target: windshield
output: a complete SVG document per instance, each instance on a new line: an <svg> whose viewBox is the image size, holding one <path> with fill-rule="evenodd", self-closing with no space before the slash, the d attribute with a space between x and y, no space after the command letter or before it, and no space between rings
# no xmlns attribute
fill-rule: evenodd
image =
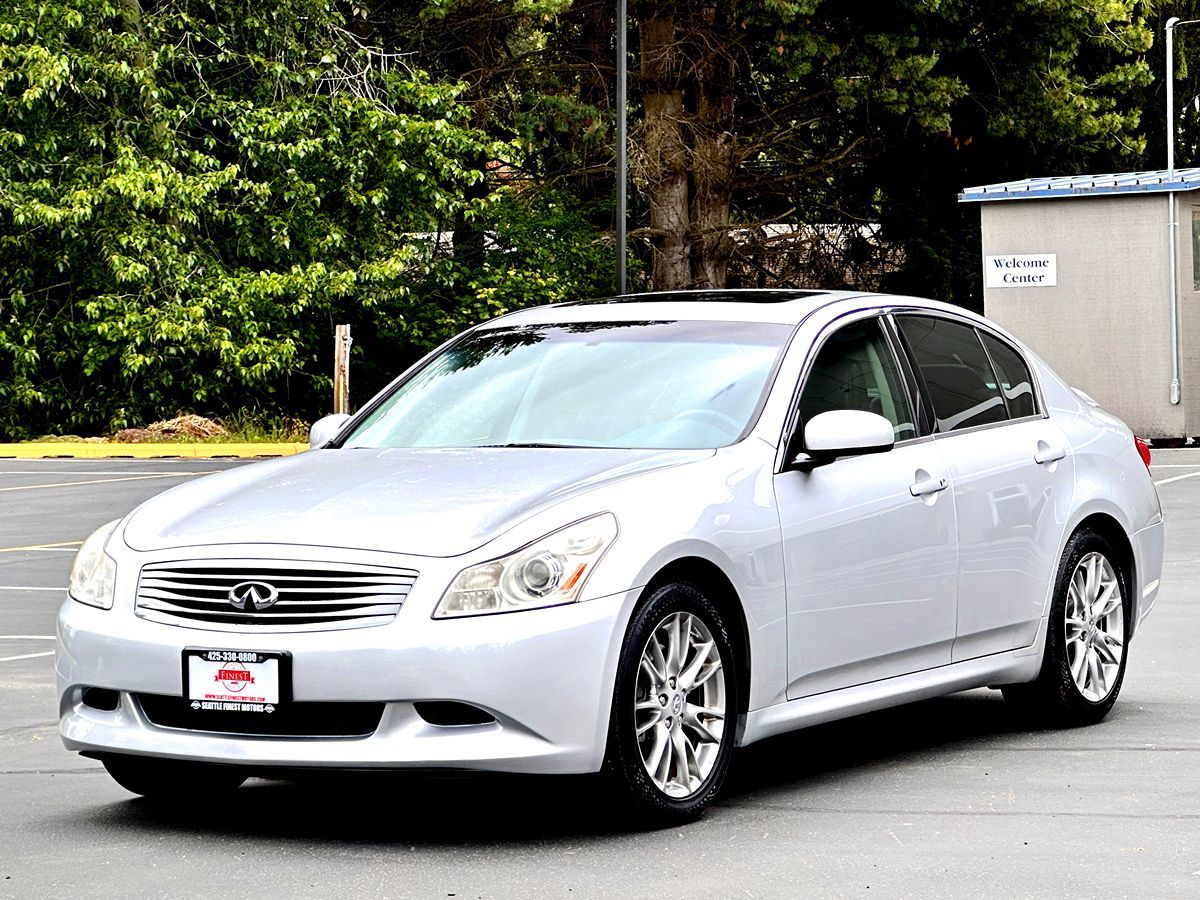
<svg viewBox="0 0 1200 900"><path fill-rule="evenodd" d="M659 321L523 326L474 332L444 351L394 391L342 442L345 447L406 448L535 445L612 448L681 449L715 448L735 442L746 429L766 390L768 379L793 329L787 325L741 322Z"/></svg>

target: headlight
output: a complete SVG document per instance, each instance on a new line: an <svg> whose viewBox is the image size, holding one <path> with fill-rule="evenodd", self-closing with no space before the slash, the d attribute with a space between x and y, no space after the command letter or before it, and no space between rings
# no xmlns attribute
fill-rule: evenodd
<svg viewBox="0 0 1200 900"><path fill-rule="evenodd" d="M115 591L116 563L103 550L119 519L101 527L85 540L77 554L71 571L68 594L76 601L103 609L110 609L113 604Z"/></svg>
<svg viewBox="0 0 1200 900"><path fill-rule="evenodd" d="M606 513L577 522L547 536L508 556L465 569L456 577L436 608L433 618L443 618L496 613L558 605L577 601L588 576L617 535L617 522L612 514Z"/></svg>

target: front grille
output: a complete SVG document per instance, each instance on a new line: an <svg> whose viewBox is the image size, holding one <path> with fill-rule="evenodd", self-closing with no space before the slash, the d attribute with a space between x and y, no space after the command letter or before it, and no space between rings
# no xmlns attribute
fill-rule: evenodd
<svg viewBox="0 0 1200 900"><path fill-rule="evenodd" d="M150 722L159 727L224 734L282 737L364 737L373 734L378 728L385 706L384 702L294 702L281 704L271 713L214 712L192 709L186 698L151 694L133 694L134 698Z"/></svg>
<svg viewBox="0 0 1200 900"><path fill-rule="evenodd" d="M340 563L248 560L225 560L152 563L142 567L137 591L136 612L142 618L172 625L201 625L207 629L261 633L344 629L386 624L394 619L416 580L417 572L408 569ZM260 582L278 590L278 601L264 610L239 610L230 600L230 590L244 582Z"/></svg>

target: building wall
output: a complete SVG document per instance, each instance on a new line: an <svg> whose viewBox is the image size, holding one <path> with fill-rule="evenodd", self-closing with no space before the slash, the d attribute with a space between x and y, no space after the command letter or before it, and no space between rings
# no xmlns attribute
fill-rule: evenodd
<svg viewBox="0 0 1200 900"><path fill-rule="evenodd" d="M984 288L985 314L1022 339L1073 385L1093 396L1103 407L1125 420L1136 432L1147 437L1200 436L1200 292L1193 291L1191 240L1191 209L1200 199L1187 193L1180 196L1179 252L1183 403L1174 406L1168 401L1171 376L1169 314L1168 197L1132 195L989 202L981 204L983 255L1057 253L1057 285L1051 287Z"/></svg>

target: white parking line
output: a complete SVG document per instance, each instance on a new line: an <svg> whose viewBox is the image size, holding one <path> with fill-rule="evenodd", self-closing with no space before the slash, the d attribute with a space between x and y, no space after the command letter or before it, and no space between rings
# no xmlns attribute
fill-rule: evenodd
<svg viewBox="0 0 1200 900"><path fill-rule="evenodd" d="M56 550L62 552L76 552L73 548L77 547L82 544L82 540L76 540L41 544L37 545L30 545L2 548L0 548L0 553L8 553L41 550L45 551Z"/></svg>
<svg viewBox="0 0 1200 900"><path fill-rule="evenodd" d="M121 476L160 475L173 475L179 473L168 473L138 470L123 470L115 471L84 469L77 470L55 470L54 474L64 476L80 475L85 476ZM34 470L0 470L0 476L13 476L17 475L44 476L47 472Z"/></svg>
<svg viewBox="0 0 1200 900"><path fill-rule="evenodd" d="M1150 467L1154 469L1165 468L1200 468L1200 463L1192 464L1164 464L1152 463Z"/></svg>
<svg viewBox="0 0 1200 900"><path fill-rule="evenodd" d="M0 640L55 640L54 635L0 635Z"/></svg>
<svg viewBox="0 0 1200 900"><path fill-rule="evenodd" d="M99 479L93 479L82 481L64 482L34 485L16 486L0 488L0 492L6 492L77 486L160 478L177 478L212 474L213 470L196 472L170 473Z"/></svg>
<svg viewBox="0 0 1200 900"><path fill-rule="evenodd" d="M0 657L0 663L14 661L52 656L54 655L54 651L46 651L44 652L32 653L6 657Z"/></svg>
<svg viewBox="0 0 1200 900"><path fill-rule="evenodd" d="M1200 472L1194 472L1180 475L1160 480L1154 482L1155 486L1159 486L1186 479L1200 477Z"/></svg>
<svg viewBox="0 0 1200 900"><path fill-rule="evenodd" d="M0 591L46 591L65 592L67 587L52 587L30 586L0 586Z"/></svg>

